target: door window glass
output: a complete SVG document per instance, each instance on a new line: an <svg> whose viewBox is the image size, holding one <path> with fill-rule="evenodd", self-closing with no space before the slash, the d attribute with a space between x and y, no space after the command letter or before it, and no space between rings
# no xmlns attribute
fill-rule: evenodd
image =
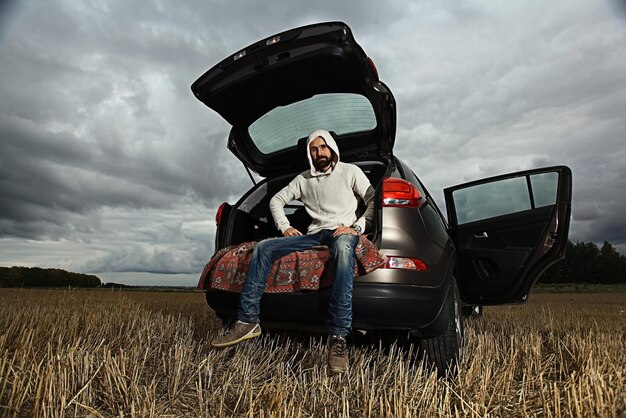
<svg viewBox="0 0 626 418"><path fill-rule="evenodd" d="M556 203L558 180L558 173L553 172L531 175L530 178L532 188L535 207L541 207L551 205Z"/></svg>
<svg viewBox="0 0 626 418"><path fill-rule="evenodd" d="M462 224L503 215L531 209L531 202L526 177L518 177L485 184L481 184L458 190L453 192L453 198L456 211L458 225Z"/></svg>

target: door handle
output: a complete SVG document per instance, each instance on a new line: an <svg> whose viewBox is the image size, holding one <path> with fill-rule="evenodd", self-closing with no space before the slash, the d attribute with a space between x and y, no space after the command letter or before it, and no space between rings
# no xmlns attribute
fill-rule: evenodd
<svg viewBox="0 0 626 418"><path fill-rule="evenodd" d="M476 234L475 233L474 238L479 239L483 239L488 238L488 236L487 232L483 232L482 234Z"/></svg>

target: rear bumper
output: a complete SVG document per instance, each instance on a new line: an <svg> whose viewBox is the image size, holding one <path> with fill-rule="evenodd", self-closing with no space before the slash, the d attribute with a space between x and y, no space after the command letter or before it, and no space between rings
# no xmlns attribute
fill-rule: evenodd
<svg viewBox="0 0 626 418"><path fill-rule="evenodd" d="M353 291L353 329L368 330L394 330L411 332L414 336L429 337L441 334L445 330L448 319L447 309L442 309L450 287L452 276L440 286L436 287L378 283L355 283ZM264 326L276 328L318 330L325 325L328 319L328 306L330 298L330 288L317 291L280 294L264 294L261 301L261 321ZM207 302L220 318L227 319L234 317L240 294L211 290L206 293Z"/></svg>

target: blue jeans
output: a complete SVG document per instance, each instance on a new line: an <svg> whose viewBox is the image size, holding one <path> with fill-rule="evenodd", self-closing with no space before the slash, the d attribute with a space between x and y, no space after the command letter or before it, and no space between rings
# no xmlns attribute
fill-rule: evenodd
<svg viewBox="0 0 626 418"><path fill-rule="evenodd" d="M355 248L359 237L349 234L343 234L333 238L333 230L326 229L314 234L270 239L259 242L254 248L247 275L240 297L237 319L250 323L259 323L260 301L265 289L268 275L274 262L281 257L295 251L303 251L318 245L328 245L335 269L334 274L334 279L329 308L330 318L330 331L332 335L346 336L350 330L352 322L352 296Z"/></svg>

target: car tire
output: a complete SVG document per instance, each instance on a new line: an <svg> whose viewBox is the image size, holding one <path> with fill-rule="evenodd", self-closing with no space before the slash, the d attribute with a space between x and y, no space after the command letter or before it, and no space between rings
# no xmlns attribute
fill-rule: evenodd
<svg viewBox="0 0 626 418"><path fill-rule="evenodd" d="M453 280L453 288L446 299L444 309L448 309L449 318L445 333L429 338L420 339L420 346L427 362L437 369L439 376L443 376L449 373L454 374L458 371L458 366L463 345L464 334L462 309L459 291L455 280Z"/></svg>

